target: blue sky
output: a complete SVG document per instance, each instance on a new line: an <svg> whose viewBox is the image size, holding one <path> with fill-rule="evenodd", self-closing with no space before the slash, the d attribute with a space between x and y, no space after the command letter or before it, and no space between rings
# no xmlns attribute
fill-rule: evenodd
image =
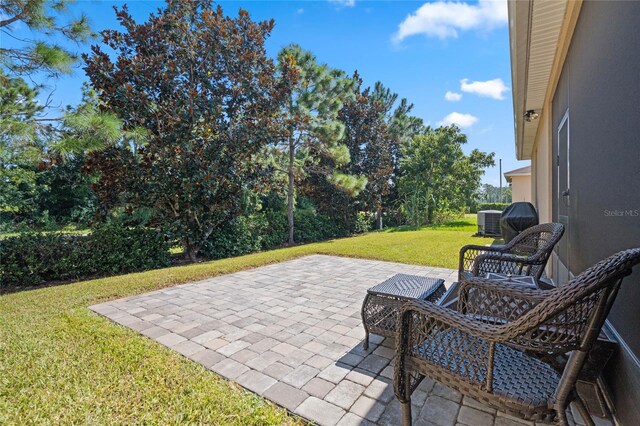
<svg viewBox="0 0 640 426"><path fill-rule="evenodd" d="M414 113L432 126L456 121L468 136L467 152L474 148L495 152L503 161L503 172L529 164L515 160L508 33L505 0L485 0L465 2L381 1L339 0L319 1L220 1L225 13L236 17L239 8L247 9L255 20L275 19L275 27L267 43L268 54L274 57L283 46L294 42L313 52L319 60L351 74L356 68L367 86L379 80L398 94L415 104ZM94 29L118 28L112 6L127 3L134 17L140 22L145 20L151 12L164 5L163 1L78 1L71 9L72 14L87 13ZM53 99L57 105L76 105L80 99L80 88L86 77L79 67L73 74L47 84L54 89ZM486 171L483 181L498 186L499 172L497 166ZM27 35L24 28L17 27L16 35ZM74 47L78 51L89 51L89 46Z"/></svg>

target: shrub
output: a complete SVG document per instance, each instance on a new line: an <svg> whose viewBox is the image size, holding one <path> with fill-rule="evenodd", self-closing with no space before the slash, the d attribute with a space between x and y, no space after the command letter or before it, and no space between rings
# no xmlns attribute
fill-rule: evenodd
<svg viewBox="0 0 640 426"><path fill-rule="evenodd" d="M464 210L446 209L435 211L433 217L432 224L439 225L456 221L464 216Z"/></svg>
<svg viewBox="0 0 640 426"><path fill-rule="evenodd" d="M297 243L304 243L324 240L337 237L343 236L347 233L343 230L333 221L328 217L317 213L312 209L300 209L295 211L294 216L295 225L294 228L294 238Z"/></svg>
<svg viewBox="0 0 640 426"><path fill-rule="evenodd" d="M406 195L400 204L400 211L403 217L403 222L408 225L416 227L427 224L429 220L429 212L428 205L429 199L426 194L422 194L419 190Z"/></svg>
<svg viewBox="0 0 640 426"><path fill-rule="evenodd" d="M480 203L477 207L476 212L484 210L497 210L502 211L506 209L510 204L511 203Z"/></svg>
<svg viewBox="0 0 640 426"><path fill-rule="evenodd" d="M364 233L368 232L373 228L375 219L375 215L367 212L359 211L355 219L354 230L357 233Z"/></svg>
<svg viewBox="0 0 640 426"><path fill-rule="evenodd" d="M401 226L405 224L404 216L401 208L392 208L383 212L383 226L384 228Z"/></svg>
<svg viewBox="0 0 640 426"><path fill-rule="evenodd" d="M156 230L144 228L127 228L104 226L87 235L72 235L59 233L45 234L40 233L26 234L16 237L11 237L0 241L0 287L18 287L39 285L46 281L76 279L97 275L124 273L152 269L169 265L169 245L164 236Z"/></svg>
<svg viewBox="0 0 640 426"><path fill-rule="evenodd" d="M288 234L288 228L287 215L286 211L276 210L266 210L263 214L267 223L267 228L262 236L262 249L267 250L284 245L287 240Z"/></svg>
<svg viewBox="0 0 640 426"><path fill-rule="evenodd" d="M268 233L268 224L266 216L262 214L256 214L248 216L241 216L234 219L217 231L214 231L202 248L200 253L204 256L211 259L217 259L242 255L258 251L263 247L262 240L264 236Z"/></svg>
<svg viewBox="0 0 640 426"><path fill-rule="evenodd" d="M211 235L199 254L211 259L219 259L247 254L258 251L271 249L282 246L287 242L288 234L287 211L275 210L267 210L245 216L237 217L219 230ZM347 234L343 229L327 216L318 213L312 208L303 208L295 211L294 216L295 223L294 238L297 243L308 243L343 236Z"/></svg>

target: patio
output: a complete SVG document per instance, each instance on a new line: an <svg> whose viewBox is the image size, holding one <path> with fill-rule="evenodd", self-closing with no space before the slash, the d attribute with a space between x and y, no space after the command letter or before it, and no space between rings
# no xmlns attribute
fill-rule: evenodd
<svg viewBox="0 0 640 426"><path fill-rule="evenodd" d="M420 275L445 279L447 287L457 278L457 270L319 255L313 255L297 259L92 306L93 311L145 335L298 415L322 425L356 425L363 424L394 425L400 423L400 410L391 385L392 373L393 342L372 334L369 351L363 351L361 342L364 332L360 317L360 309L367 289L397 273ZM425 379L413 396L414 423L420 425L512 425L531 424L494 411L444 386Z"/></svg>

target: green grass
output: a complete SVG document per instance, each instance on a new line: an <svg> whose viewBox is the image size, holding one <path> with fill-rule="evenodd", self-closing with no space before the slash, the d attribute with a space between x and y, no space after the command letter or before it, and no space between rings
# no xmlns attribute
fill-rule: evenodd
<svg viewBox="0 0 640 426"><path fill-rule="evenodd" d="M467 215L464 219L450 224L430 227L414 228L404 227L370 233L356 237L336 240L310 245L315 253L329 254L350 257L357 257L390 261L413 264L452 268L458 268L458 254L461 247L466 244L489 244L492 240L476 237L470 237L478 230L474 215Z"/></svg>
<svg viewBox="0 0 640 426"><path fill-rule="evenodd" d="M175 255L184 253L184 248L180 246L172 246L170 249L170 254Z"/></svg>
<svg viewBox="0 0 640 426"><path fill-rule="evenodd" d="M90 312L87 306L177 284L317 253L386 260L407 263L455 268L460 246L470 243L488 244L491 240L471 237L475 230L475 222L470 216L454 224L416 229L400 228L343 239L276 250L223 260L112 277L0 296L0 424L186 424L248 425L296 424L298 420L289 417L285 411L223 379L199 365L128 329Z"/></svg>

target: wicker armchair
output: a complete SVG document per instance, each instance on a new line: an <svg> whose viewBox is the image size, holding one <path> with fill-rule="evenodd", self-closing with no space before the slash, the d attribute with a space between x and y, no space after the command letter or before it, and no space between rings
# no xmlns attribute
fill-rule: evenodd
<svg viewBox="0 0 640 426"><path fill-rule="evenodd" d="M469 245L462 247L459 258L459 281L473 277L483 276L490 272L508 274L527 275L534 276L537 282L542 275L546 264L553 249L564 233L564 226L559 223L545 223L526 229L507 244L495 246Z"/></svg>
<svg viewBox="0 0 640 426"><path fill-rule="evenodd" d="M547 291L495 283L482 278L473 278L461 285L457 311L422 301L407 302L400 310L396 338L396 358L394 391L402 406L402 425L411 426L411 394L425 375L495 408L528 420L567 425L566 409L573 400L588 426L593 423L575 389L577 377L614 301L622 280L640 260L640 247L620 252L590 268L561 288ZM542 360L548 355L571 353L560 372Z"/></svg>

